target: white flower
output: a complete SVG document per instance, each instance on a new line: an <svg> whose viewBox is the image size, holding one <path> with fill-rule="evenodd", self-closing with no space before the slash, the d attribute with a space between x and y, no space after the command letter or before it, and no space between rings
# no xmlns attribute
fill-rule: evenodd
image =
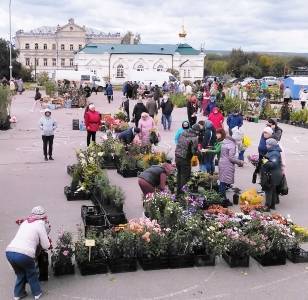
<svg viewBox="0 0 308 300"><path fill-rule="evenodd" d="M99 152L98 155L100 157L102 157L104 154L104 152Z"/></svg>
<svg viewBox="0 0 308 300"><path fill-rule="evenodd" d="M215 227L211 226L208 228L213 231L215 230Z"/></svg>

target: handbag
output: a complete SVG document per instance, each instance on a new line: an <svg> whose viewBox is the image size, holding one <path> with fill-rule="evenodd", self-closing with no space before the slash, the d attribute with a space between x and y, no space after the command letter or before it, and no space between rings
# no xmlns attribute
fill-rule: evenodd
<svg viewBox="0 0 308 300"><path fill-rule="evenodd" d="M272 186L272 180L271 176L272 177L270 172L263 172L265 171L261 172L261 183L260 181L261 186L264 191L269 190Z"/></svg>
<svg viewBox="0 0 308 300"><path fill-rule="evenodd" d="M278 194L283 195L288 195L288 187L286 177L287 176L283 175L282 179L278 187L277 186L277 190Z"/></svg>

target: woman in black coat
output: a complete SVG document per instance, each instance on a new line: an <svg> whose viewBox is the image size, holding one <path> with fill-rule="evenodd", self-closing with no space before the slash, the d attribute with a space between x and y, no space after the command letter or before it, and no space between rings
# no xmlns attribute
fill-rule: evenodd
<svg viewBox="0 0 308 300"><path fill-rule="evenodd" d="M188 118L191 128L195 123L196 125L197 117L198 107L197 98L196 96L191 96L187 103L187 110Z"/></svg>
<svg viewBox="0 0 308 300"><path fill-rule="evenodd" d="M141 118L141 114L144 112L148 112L145 106L142 101L142 98L139 98L139 99L135 106L134 105L133 114L133 123L134 121L137 128L138 126L139 121Z"/></svg>

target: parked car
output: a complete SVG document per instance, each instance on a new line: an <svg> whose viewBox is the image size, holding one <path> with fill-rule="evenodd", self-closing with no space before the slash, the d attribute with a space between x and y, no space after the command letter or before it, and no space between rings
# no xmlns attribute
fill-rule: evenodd
<svg viewBox="0 0 308 300"><path fill-rule="evenodd" d="M246 86L248 84L253 83L257 83L258 81L256 78L252 77L248 77L244 79L241 83L242 86Z"/></svg>
<svg viewBox="0 0 308 300"><path fill-rule="evenodd" d="M278 85L279 83L278 79L276 77L272 76L266 76L262 78L261 77L261 81L265 80L265 82L266 82L268 86Z"/></svg>

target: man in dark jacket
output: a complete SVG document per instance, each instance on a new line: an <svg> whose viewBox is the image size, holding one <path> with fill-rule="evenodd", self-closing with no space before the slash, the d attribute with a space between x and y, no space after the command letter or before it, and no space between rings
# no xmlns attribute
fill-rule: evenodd
<svg viewBox="0 0 308 300"><path fill-rule="evenodd" d="M243 118L239 111L234 111L233 113L228 116L227 120L227 124L229 128L229 135L232 136L232 129L237 126L239 129L243 124Z"/></svg>
<svg viewBox="0 0 308 300"><path fill-rule="evenodd" d="M280 128L275 120L270 118L268 121L268 122L267 126L271 127L273 131L272 138L276 139L279 142L281 139L282 133L282 129Z"/></svg>
<svg viewBox="0 0 308 300"><path fill-rule="evenodd" d="M149 97L146 104L146 108L149 114L153 119L154 117L154 116L158 114L158 110L156 102L151 96L150 99Z"/></svg>
<svg viewBox="0 0 308 300"><path fill-rule="evenodd" d="M179 195L182 191L182 188L188 181L191 175L191 160L193 156L197 153L198 145L198 135L202 128L199 124L195 124L192 128L184 131L180 136L175 151L175 160L177 168L177 192Z"/></svg>
<svg viewBox="0 0 308 300"><path fill-rule="evenodd" d="M162 104L161 102L162 114L162 122L164 129L165 130L169 130L171 129L171 125L172 119L171 115L174 107L173 104L169 98L167 94L166 93L163 97Z"/></svg>
<svg viewBox="0 0 308 300"><path fill-rule="evenodd" d="M142 101L142 98L140 98L137 103L134 107L133 114L133 119L135 123L136 127L138 127L138 124L141 117L141 114L144 112L148 112L145 106Z"/></svg>
<svg viewBox="0 0 308 300"><path fill-rule="evenodd" d="M165 190L167 179L167 177L171 174L174 169L174 168L171 163L172 162L167 162L162 165L156 165L152 166L144 171L138 176L139 178L138 183L145 197L148 193L153 193L157 189L161 190L161 191Z"/></svg>
<svg viewBox="0 0 308 300"><path fill-rule="evenodd" d="M160 103L161 91L159 87L157 86L159 85L155 85L153 95L154 100L157 102L158 107L160 107Z"/></svg>
<svg viewBox="0 0 308 300"><path fill-rule="evenodd" d="M137 127L132 127L134 128L129 128L126 130L118 134L118 139L127 145L128 144L132 143L136 135L140 133L140 129Z"/></svg>
<svg viewBox="0 0 308 300"><path fill-rule="evenodd" d="M128 82L126 88L126 94L127 98L132 99L133 93L133 87L131 82Z"/></svg>
<svg viewBox="0 0 308 300"><path fill-rule="evenodd" d="M278 203L278 197L277 188L280 184L282 180L283 175L282 174L282 169L281 150L276 139L272 138L266 139L266 146L268 151L263 160L263 164L261 168L261 184L262 188L265 192L266 201L265 204L268 210L275 209L275 204Z"/></svg>

